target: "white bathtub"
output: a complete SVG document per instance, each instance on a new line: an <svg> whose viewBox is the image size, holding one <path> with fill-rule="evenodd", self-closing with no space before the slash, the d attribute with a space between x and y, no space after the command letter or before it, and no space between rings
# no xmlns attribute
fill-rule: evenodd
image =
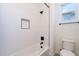
<svg viewBox="0 0 79 59"><path fill-rule="evenodd" d="M34 45L30 47L26 48L25 48L14 53L9 56L48 56L49 55L48 48L49 47L45 47L41 48L40 47L39 43L38 45Z"/></svg>

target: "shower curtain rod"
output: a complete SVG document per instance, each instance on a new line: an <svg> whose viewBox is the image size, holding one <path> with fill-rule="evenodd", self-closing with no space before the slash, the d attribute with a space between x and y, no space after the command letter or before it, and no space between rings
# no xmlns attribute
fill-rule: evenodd
<svg viewBox="0 0 79 59"><path fill-rule="evenodd" d="M44 4L49 8L49 7L45 2Z"/></svg>
<svg viewBox="0 0 79 59"><path fill-rule="evenodd" d="M78 23L79 25L79 22L69 22L65 23L59 23L59 25L67 24L71 24Z"/></svg>

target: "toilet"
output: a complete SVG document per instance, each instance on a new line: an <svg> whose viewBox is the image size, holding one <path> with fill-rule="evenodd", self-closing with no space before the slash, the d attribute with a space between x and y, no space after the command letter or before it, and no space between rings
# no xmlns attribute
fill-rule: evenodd
<svg viewBox="0 0 79 59"><path fill-rule="evenodd" d="M62 41L62 48L60 52L60 56L75 56L74 52L73 54L74 46L74 40L71 40L65 39L63 40Z"/></svg>

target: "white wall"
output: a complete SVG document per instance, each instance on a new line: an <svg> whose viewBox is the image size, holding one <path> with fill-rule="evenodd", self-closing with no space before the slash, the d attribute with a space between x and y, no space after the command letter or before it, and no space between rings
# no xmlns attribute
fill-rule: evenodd
<svg viewBox="0 0 79 59"><path fill-rule="evenodd" d="M61 20L61 14L60 10L61 12L60 5L59 3L53 3L55 4L51 4L51 12L50 17L51 15L50 19L51 17L50 22L50 42L51 42L53 46L52 48L53 56L55 53L59 53L60 50L62 46L61 44L62 34L61 30L61 26L59 26L59 24Z"/></svg>
<svg viewBox="0 0 79 59"><path fill-rule="evenodd" d="M48 11L44 11L47 13L46 15L45 12L43 15L40 15L40 11L41 7L42 4L36 3L26 3L28 4L21 3L17 3L19 4L15 3L11 4L12 3L8 4L9 3L4 4L6 3L2 4L4 3L0 4L0 29L1 27L0 31L1 35L0 33L0 40L1 38L0 43L1 48L0 51L0 55L10 55L15 52L16 52L25 48L27 48L33 45L41 43L40 42L40 36L43 34L45 36L45 40L48 40L48 16L47 18L48 14L47 16L48 13L46 12ZM29 19L30 21L30 29L21 29L21 18ZM46 8L44 5L45 8L44 9L46 10ZM41 18L42 16L43 18L43 19Z"/></svg>
<svg viewBox="0 0 79 59"><path fill-rule="evenodd" d="M75 41L74 48L74 53L77 55L79 55L79 24L75 23L76 24L70 24L62 25L62 38L69 39L70 40L74 40ZM79 4L76 4L76 8L77 6L75 13L75 20L78 21L79 21Z"/></svg>
<svg viewBox="0 0 79 59"><path fill-rule="evenodd" d="M50 4L50 51L51 53L49 54L54 55L55 51L55 41L54 38L55 40L56 30L56 26L55 13L55 4Z"/></svg>
<svg viewBox="0 0 79 59"><path fill-rule="evenodd" d="M46 5L42 4L41 5L40 10L44 11L42 15L41 13L41 35L45 37L44 44L47 48L49 44L48 44L50 39L49 38L49 9ZM49 5L49 4L48 3L48 5Z"/></svg>
<svg viewBox="0 0 79 59"><path fill-rule="evenodd" d="M74 26L75 28L74 32L75 40L75 49L74 50L75 54L79 56L79 24L75 24ZM76 12L76 18L79 22L79 3L77 3L76 6L77 7Z"/></svg>
<svg viewBox="0 0 79 59"><path fill-rule="evenodd" d="M62 18L61 15L61 6L60 5L62 4L56 3L53 5L51 6L54 6L54 10L52 14L55 14L53 16L54 18L50 21L52 21L51 25L52 24L50 28L52 28L51 30L54 30L50 33L54 33L52 34L53 36L53 42L54 40L53 44L54 50L53 49L54 53L59 53L60 51L61 48L62 50L62 39L76 40L75 41L74 53L77 55L79 55L79 31L78 33L79 29L79 24L68 24L60 25L59 27L59 23L60 23ZM78 17L79 13L79 4L75 4L77 5L76 14L76 20L79 20L79 15ZM54 27L52 27L52 26L53 26Z"/></svg>
<svg viewBox="0 0 79 59"><path fill-rule="evenodd" d="M58 24L60 23L62 18L61 15L61 6L60 5L62 4L56 3L55 6L55 13L56 25L56 39L55 40L56 44L55 42L56 48L55 53L59 53L61 48L62 48L62 29L61 31L62 28L63 27Z"/></svg>

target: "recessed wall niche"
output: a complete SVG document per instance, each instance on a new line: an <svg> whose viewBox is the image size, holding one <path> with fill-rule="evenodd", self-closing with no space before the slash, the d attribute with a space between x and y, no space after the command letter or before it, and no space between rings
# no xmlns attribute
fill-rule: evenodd
<svg viewBox="0 0 79 59"><path fill-rule="evenodd" d="M29 19L21 18L21 29L30 29L30 20Z"/></svg>

